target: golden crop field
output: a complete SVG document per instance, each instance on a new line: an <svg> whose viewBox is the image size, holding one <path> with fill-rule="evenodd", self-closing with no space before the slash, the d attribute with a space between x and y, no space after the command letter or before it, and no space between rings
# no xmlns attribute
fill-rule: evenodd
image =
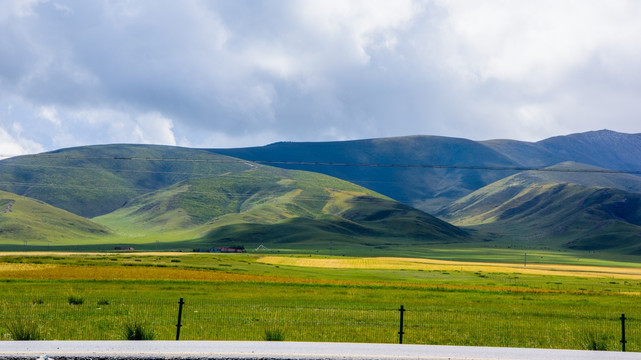
<svg viewBox="0 0 641 360"><path fill-rule="evenodd" d="M411 270L446 271L457 271L500 273L569 276L632 279L641 279L641 268L584 266L571 265L530 264L467 262L438 260L415 258L398 258L388 257L366 258L310 258L275 256L266 256L258 259L259 262L281 265L322 268L361 269Z"/></svg>

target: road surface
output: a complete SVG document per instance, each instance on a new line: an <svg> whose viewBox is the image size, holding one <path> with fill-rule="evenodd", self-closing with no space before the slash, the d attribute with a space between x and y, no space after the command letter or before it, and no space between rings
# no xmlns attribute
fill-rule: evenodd
<svg viewBox="0 0 641 360"><path fill-rule="evenodd" d="M46 357L50 360L61 359L213 359L255 359L268 360L272 359L285 360L293 359L310 360L360 360L377 359L402 360L406 359L429 360L593 360L641 359L641 353L535 349L417 345L338 343L272 342L216 341L0 341L0 359L34 359Z"/></svg>

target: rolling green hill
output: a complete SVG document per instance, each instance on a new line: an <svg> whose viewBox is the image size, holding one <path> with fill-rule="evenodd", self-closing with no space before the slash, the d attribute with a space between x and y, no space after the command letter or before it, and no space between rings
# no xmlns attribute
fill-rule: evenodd
<svg viewBox="0 0 641 360"><path fill-rule="evenodd" d="M160 146L134 145L113 145L91 146L59 150L49 153L12 158L0 161L0 189L41 200L82 216L93 217L111 212L133 197L163 188L185 179L245 170L249 165L235 159L240 158L289 169L297 169L322 173L355 183L414 207L433 213L472 192L496 181L519 172L517 168L550 166L566 161L579 162L608 169L641 171L641 134L625 134L604 130L556 137L537 142L506 140L473 141L465 139L433 136L415 136L349 141L307 143L283 142L261 147L205 150Z"/></svg>
<svg viewBox="0 0 641 360"><path fill-rule="evenodd" d="M0 189L43 201L57 207L85 217L92 217L102 215L118 209L127 201L136 196L163 188L188 178L212 176L232 171L240 171L251 167L245 162L201 150L164 146L136 145L101 145L64 149L42 154L16 157L0 161Z"/></svg>
<svg viewBox="0 0 641 360"><path fill-rule="evenodd" d="M212 149L213 152L254 161L263 162L285 168L319 172L361 185L409 205L428 212L432 212L481 187L513 173L508 171L493 172L459 167L481 167L485 166L502 167L519 165L506 156L480 143L465 139L430 136L408 136L402 137L349 141L311 143L282 142L260 147L233 149ZM417 165L415 166L395 166L400 165Z"/></svg>
<svg viewBox="0 0 641 360"><path fill-rule="evenodd" d="M282 142L260 147L210 150L217 153L286 168L319 172L353 182L430 213L436 213L456 200L498 180L519 173L519 168L544 167L564 162L578 162L607 169L641 171L641 134L626 134L605 130L548 138L538 142L507 140L474 141L465 139L433 136L414 136L335 142Z"/></svg>
<svg viewBox="0 0 641 360"><path fill-rule="evenodd" d="M234 243L248 239L260 239L285 244L311 244L329 239L378 246L393 238L389 243L420 241L466 241L476 238L409 206L430 212L457 225L472 227L488 240L511 242L515 239L538 239L551 245L591 249L601 248L632 249L639 224L634 221L636 208L620 207L622 197L632 203L641 191L641 135L617 133L607 130L551 138L534 143L509 140L474 141L465 139L430 136L418 136L320 143L277 143L263 147L236 149L193 149L163 146L133 145L108 145L81 147L0 160L0 189L39 200L83 217L92 218L113 230L108 241L161 242L190 241ZM326 174L296 172L291 169L309 170ZM599 199L600 203L582 207L592 199ZM549 167L522 173L519 169ZM624 170L630 174L608 172L607 169Z"/></svg>
<svg viewBox="0 0 641 360"><path fill-rule="evenodd" d="M23 244L27 245L36 243L40 245L46 244L53 245L73 243L79 240L100 242L109 236L113 235L109 229L84 218L41 202L11 193L0 191L0 244L5 245Z"/></svg>
<svg viewBox="0 0 641 360"><path fill-rule="evenodd" d="M635 252L641 249L641 193L628 191L637 191L641 185L641 178L625 174L611 174L593 173L589 176L570 172L538 172L528 171L501 180L476 191L450 205L437 215L457 226L465 226L499 235L508 241L554 247L567 247L584 250L616 249L627 252ZM582 164L565 163L553 168L558 169L568 169L585 168ZM605 183L610 186L602 187L594 185Z"/></svg>
<svg viewBox="0 0 641 360"><path fill-rule="evenodd" d="M515 197L529 189L545 185L572 184L588 187L608 188L641 193L641 177L627 174L593 172L589 173L575 172L582 169L595 171L604 169L593 166L571 162L565 162L546 168L551 171L526 171L507 177L480 189L444 208L437 215L442 218L457 224L473 224L485 222L475 218L479 215L494 213L502 205L511 201Z"/></svg>
<svg viewBox="0 0 641 360"><path fill-rule="evenodd" d="M135 198L113 213L93 219L123 235L148 239L172 237L183 239L199 238L198 243L204 246L241 244L251 246L262 244L267 246L295 248L314 248L330 242L378 246L385 243L397 245L415 241L426 243L447 243L467 240L469 236L459 229L420 211L404 205L359 186L321 174L259 166L242 172L223 174L210 178L184 180L164 189Z"/></svg>
<svg viewBox="0 0 641 360"><path fill-rule="evenodd" d="M68 239L67 244L81 244L87 246L105 244L140 244L188 242L203 244L247 242L249 238L258 243L272 244L280 243L292 248L301 247L309 248L322 241L377 246L387 242L396 245L413 241L442 243L465 241L470 237L459 229L429 215L357 185L325 175L270 167L201 150L161 146L133 145L104 145L68 149L0 161L0 188L37 199L38 204L50 203L52 218L60 218L60 223L53 224L48 220L26 225L19 229L12 222L0 227L14 242L37 238L40 245L49 241L42 234ZM11 215L22 221L30 220L36 211L23 211ZM76 216L76 221L64 220L70 215L67 211L92 219L96 223ZM87 232L106 236L87 236ZM38 233L29 233L30 229L37 229Z"/></svg>

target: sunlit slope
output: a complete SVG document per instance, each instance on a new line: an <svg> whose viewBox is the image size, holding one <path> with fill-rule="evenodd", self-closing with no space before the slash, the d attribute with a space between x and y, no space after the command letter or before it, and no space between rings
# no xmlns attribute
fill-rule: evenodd
<svg viewBox="0 0 641 360"><path fill-rule="evenodd" d="M18 244L31 245L35 244L42 245L48 244L55 245L80 240L88 242L94 241L99 242L111 234L107 228L89 220L49 205L39 201L6 192L0 190L0 244Z"/></svg>
<svg viewBox="0 0 641 360"><path fill-rule="evenodd" d="M510 202L513 198L536 188L540 188L544 185L573 184L585 187L602 188L608 188L641 193L641 177L627 174L617 174L601 172L595 172L604 169L579 163L567 162L546 168L550 171L528 171L507 177L476 191L445 208L439 213L439 217L447 219L460 224L464 223L469 224L486 222L487 219L495 217L496 212L501 212L504 207L500 206ZM576 171L580 169L594 171L589 173ZM550 185L544 188L549 189Z"/></svg>
<svg viewBox="0 0 641 360"><path fill-rule="evenodd" d="M259 166L246 171L206 178L185 180L165 189L136 198L117 211L93 219L121 234L129 235L182 233L185 238L200 237L206 242L213 243L273 244L313 243L320 239L333 239L337 241L363 242L367 239L398 238L442 242L455 242L465 240L468 236L459 229L420 211L404 205L359 186L321 174Z"/></svg>
<svg viewBox="0 0 641 360"><path fill-rule="evenodd" d="M222 154L254 161L265 161L280 167L318 172L343 179L366 187L409 205L431 212L479 188L515 172L491 172L481 169L485 167L511 167L519 165L507 157L484 145L467 139L432 136L407 136L400 137L334 142L282 142L260 147L232 149L215 149L211 151ZM417 165L415 166L394 166L399 165ZM430 165L444 166L434 168ZM479 167L472 170L468 167Z"/></svg>
<svg viewBox="0 0 641 360"><path fill-rule="evenodd" d="M633 176L623 174L593 174L591 179L583 174L582 176L568 172L524 172L499 181L478 190L454 203L438 215L442 218L458 226L467 226L485 229L503 235L511 235L510 239L518 241L547 243L551 246L565 246L581 250L618 249L627 252L635 252L641 245L641 194L620 189L638 189L640 180ZM611 187L596 187L593 183L608 183ZM562 164L571 167L578 165Z"/></svg>
<svg viewBox="0 0 641 360"><path fill-rule="evenodd" d="M127 201L139 195L160 189L189 178L217 175L227 172L241 171L251 167L244 162L200 150L166 146L140 145L102 145L64 149L42 154L16 157L0 161L0 189L43 201L57 207L85 217L92 217L108 213L119 208Z"/></svg>
<svg viewBox="0 0 641 360"><path fill-rule="evenodd" d="M369 188L394 199L434 214L456 200L498 180L517 173L519 168L544 167L567 161L579 162L613 170L641 171L641 134L625 134L604 130L551 138L537 142L527 142L512 140L471 141L467 139L433 136L411 136L349 141L321 142L282 142L260 147L211 150L218 153L254 161L264 161L276 166L325 173Z"/></svg>

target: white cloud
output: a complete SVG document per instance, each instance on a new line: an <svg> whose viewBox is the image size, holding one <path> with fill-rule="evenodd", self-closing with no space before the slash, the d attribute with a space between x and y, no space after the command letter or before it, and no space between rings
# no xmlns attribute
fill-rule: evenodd
<svg viewBox="0 0 641 360"><path fill-rule="evenodd" d="M3 158L20 155L36 153L44 151L44 149L41 145L27 139L18 136L14 136L9 132L3 128L0 127L0 158ZM14 126L14 130L18 130Z"/></svg>
<svg viewBox="0 0 641 360"><path fill-rule="evenodd" d="M159 113L148 113L137 117L133 133L136 140L136 142L147 144L157 144L176 145L176 142L173 131L173 124L172 120L163 116Z"/></svg>
<svg viewBox="0 0 641 360"><path fill-rule="evenodd" d="M73 9L66 5L56 2L54 2L54 8L59 11L67 15L71 15L74 13Z"/></svg>
<svg viewBox="0 0 641 360"><path fill-rule="evenodd" d="M96 143L94 134L100 134L101 143L133 143L177 145L173 129L174 125L172 120L157 112L153 112L134 115L130 112L105 108L92 108L75 111L70 111L64 122L69 127L76 127L78 130L73 138L64 137L67 131L61 131L55 142L65 142L80 145Z"/></svg>
<svg viewBox="0 0 641 360"><path fill-rule="evenodd" d="M400 0L392 2L381 0L358 0L352 1L330 0L328 1L311 1L299 2L300 8L298 9L303 23L310 27L312 32L317 32L320 37L328 38L332 42L343 47L340 56L353 56L362 63L366 63L370 61L369 48L385 48L389 50L393 50L397 41L396 30L407 27L420 8L413 0Z"/></svg>
<svg viewBox="0 0 641 360"><path fill-rule="evenodd" d="M244 135L236 136L229 136L229 134L221 132L209 132L204 138L200 139L196 142L181 142L181 146L190 146L200 148L224 148L247 147L265 145L282 140L282 136L279 133L269 132L249 133Z"/></svg>
<svg viewBox="0 0 641 360"><path fill-rule="evenodd" d="M11 17L16 17L21 18L35 15L33 8L37 5L48 0L4 0L0 2L0 23L5 20Z"/></svg>
<svg viewBox="0 0 641 360"><path fill-rule="evenodd" d="M446 102L455 102L459 109L444 109L450 125L444 134L477 138L510 137L526 140L535 140L564 133L606 128L632 132L638 131L634 114L641 110L641 105L623 99L639 96L641 68L637 65L641 59L640 22L636 21L641 15L641 3L634 1L521 1L494 0L486 1L462 1L435 0L429 10L434 16L422 19L413 35L415 53L427 66L417 73L435 79L440 90L447 94Z"/></svg>
<svg viewBox="0 0 641 360"><path fill-rule="evenodd" d="M634 1L600 1L570 0L566 1L544 0L534 2L497 0L493 1L437 1L449 14L443 21L444 37L453 41L447 60L454 59L458 69L474 75L481 81L492 79L522 83L529 86L554 83L574 68L583 66L595 56L607 56L612 54L640 56L638 35L641 31L641 22L637 21L641 8L639 3Z"/></svg>
<svg viewBox="0 0 641 360"><path fill-rule="evenodd" d="M54 106L42 106L38 112L38 116L48 121L57 126L61 126L61 122L58 116L58 112Z"/></svg>

